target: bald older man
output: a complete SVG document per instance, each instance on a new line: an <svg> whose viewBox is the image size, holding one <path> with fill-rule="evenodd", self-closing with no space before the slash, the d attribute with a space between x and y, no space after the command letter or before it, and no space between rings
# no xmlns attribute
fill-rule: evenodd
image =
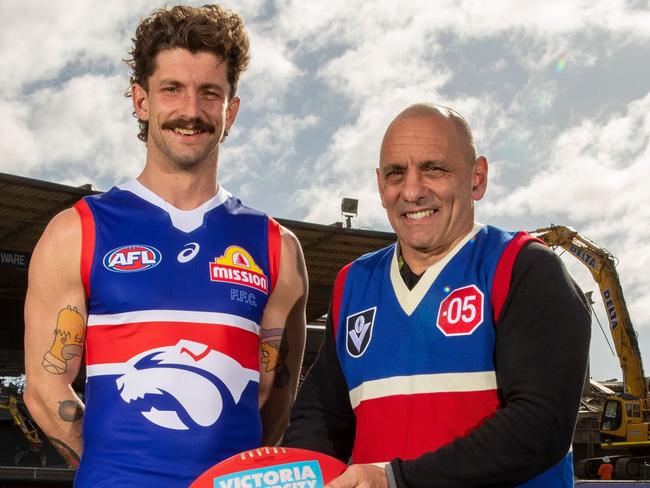
<svg viewBox="0 0 650 488"><path fill-rule="evenodd" d="M317 450L352 463L331 487L459 487L490 486L573 487L571 444L587 362L590 333L590 315L584 296L553 252L527 234L509 232L474 222L474 202L485 196L489 167L485 156L477 156L471 131L465 119L450 108L420 103L406 109L392 121L383 139L377 178L380 198L399 240L394 245L362 257L342 269L335 282L324 345L297 398L283 444Z"/></svg>

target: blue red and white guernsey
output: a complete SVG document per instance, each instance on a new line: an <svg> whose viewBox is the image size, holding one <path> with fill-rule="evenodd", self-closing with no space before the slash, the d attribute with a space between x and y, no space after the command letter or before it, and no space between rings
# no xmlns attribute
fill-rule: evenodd
<svg viewBox="0 0 650 488"><path fill-rule="evenodd" d="M75 205L82 222L81 276L89 302L85 344L87 372L84 426L84 450L74 486L80 487L129 486L187 487L197 476L217 462L239 452L257 447L261 444L261 422L258 405L259 375L259 326L264 308L278 275L280 254L279 224L263 214L246 207L221 187L213 198L195 210L183 211L173 207L135 180L97 196L86 197Z"/></svg>
<svg viewBox="0 0 650 488"><path fill-rule="evenodd" d="M488 226L476 224L471 232L442 260L429 268L412 290L408 289L399 273L397 244L364 256L341 269L335 283L332 305L332 317L338 357L349 391L350 400L356 419L356 433L352 456L353 463L381 463L397 458L412 459L438 448L467 433L491 416L500 406L494 361L495 326L509 289L512 267L520 248L534 238L524 233L510 233ZM573 486L571 452L560 463L523 486Z"/></svg>

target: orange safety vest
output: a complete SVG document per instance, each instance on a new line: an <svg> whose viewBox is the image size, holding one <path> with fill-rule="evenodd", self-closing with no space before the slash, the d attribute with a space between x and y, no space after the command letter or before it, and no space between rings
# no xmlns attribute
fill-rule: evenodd
<svg viewBox="0 0 650 488"><path fill-rule="evenodd" d="M598 473L598 475L601 480L611 480L612 478L612 474L614 469L612 465L608 463L604 463L599 466Z"/></svg>

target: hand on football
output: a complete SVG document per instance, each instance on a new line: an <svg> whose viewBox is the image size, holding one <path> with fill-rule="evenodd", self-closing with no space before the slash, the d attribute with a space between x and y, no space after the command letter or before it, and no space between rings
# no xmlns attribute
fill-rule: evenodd
<svg viewBox="0 0 650 488"><path fill-rule="evenodd" d="M388 488L388 480L384 469L371 464L356 464L347 468L345 472L335 479L329 482L325 488L353 488L357 487L364 488Z"/></svg>

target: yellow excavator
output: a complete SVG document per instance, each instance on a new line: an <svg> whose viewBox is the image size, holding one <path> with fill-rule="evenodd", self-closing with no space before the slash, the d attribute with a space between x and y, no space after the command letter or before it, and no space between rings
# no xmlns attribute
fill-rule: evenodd
<svg viewBox="0 0 650 488"><path fill-rule="evenodd" d="M15 465L18 466L22 458L28 454L33 454L39 458L41 467L45 466L47 461L46 455L43 449L43 443L39 436L38 430L26 413L24 405L19 400L18 389L11 386L5 386L0 381L0 409L7 410L14 423L21 431L28 443L27 450L17 449L14 460Z"/></svg>
<svg viewBox="0 0 650 488"><path fill-rule="evenodd" d="M615 349L622 371L624 393L606 398L603 408L600 427L600 440L602 449L612 449L623 450L628 454L608 456L614 466L616 479L638 479L644 470L650 468L650 404L648 383L644 373L642 359L636 332L632 324L625 301L616 268L616 261L611 253L567 226L552 226L548 228L537 229L530 234L540 239L553 249L562 248L575 257L587 267L599 287L603 300ZM580 477L594 477L603 458L591 458L581 461L576 467L576 475Z"/></svg>

